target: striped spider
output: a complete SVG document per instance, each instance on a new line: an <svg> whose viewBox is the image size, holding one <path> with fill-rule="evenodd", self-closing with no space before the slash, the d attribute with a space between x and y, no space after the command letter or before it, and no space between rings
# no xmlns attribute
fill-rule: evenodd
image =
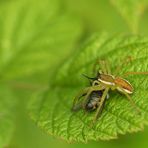
<svg viewBox="0 0 148 148"><path fill-rule="evenodd" d="M116 90L122 94L126 96L126 97L129 101L135 110L139 113L140 113L140 109L139 109L131 98L130 96L134 91L132 84L130 84L130 82L123 78L112 74L109 66L108 62L104 60L100 60L95 64L94 69L98 71L96 68L99 63L100 68L101 68L98 73L97 71L97 75L95 78L91 78L87 76L84 76L91 80L91 86L85 88L78 93L73 102L72 110L74 111L78 111L80 109L84 109L85 111L89 111L96 110L96 113L94 117L93 122L95 122L101 114L105 101L108 97L109 91L113 91ZM148 74L148 72L130 72L126 73L126 76L132 74ZM123 63L116 69L116 73L118 72L123 65ZM78 103L82 97L81 103ZM129 60L124 63L129 62Z"/></svg>

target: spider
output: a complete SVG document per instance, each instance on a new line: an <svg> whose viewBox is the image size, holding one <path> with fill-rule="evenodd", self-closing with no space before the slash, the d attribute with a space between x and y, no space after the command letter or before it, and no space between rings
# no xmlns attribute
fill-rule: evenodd
<svg viewBox="0 0 148 148"><path fill-rule="evenodd" d="M73 105L72 110L75 111L76 111L82 108L83 109L86 111L95 110L96 110L95 117L94 115L93 123L96 122L96 121L101 114L104 104L110 90L116 90L122 94L126 96L126 97L137 112L138 113L142 112L140 110L131 98L130 96L134 91L133 86L125 79L121 77L111 74L111 71L108 62L104 60L99 60L94 66L95 71L99 61L99 65L101 69L98 73L97 71L97 76L94 78L90 78L86 76L87 78L91 80L91 86L87 87L80 91L73 101ZM148 74L148 72L129 72L125 74L127 75L125 76L132 74ZM116 73L118 72L123 65L124 64L129 61L129 59L126 61L124 61L125 63L123 63L116 69ZM82 97L83 99L79 105L78 102Z"/></svg>

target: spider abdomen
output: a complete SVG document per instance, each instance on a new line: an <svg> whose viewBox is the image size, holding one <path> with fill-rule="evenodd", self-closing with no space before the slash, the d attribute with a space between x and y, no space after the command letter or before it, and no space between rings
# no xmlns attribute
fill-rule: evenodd
<svg viewBox="0 0 148 148"><path fill-rule="evenodd" d="M126 80L122 78L118 77L116 77L114 81L117 87L117 91L118 89L121 93L123 91L129 94L132 94L133 92L133 88L131 84Z"/></svg>

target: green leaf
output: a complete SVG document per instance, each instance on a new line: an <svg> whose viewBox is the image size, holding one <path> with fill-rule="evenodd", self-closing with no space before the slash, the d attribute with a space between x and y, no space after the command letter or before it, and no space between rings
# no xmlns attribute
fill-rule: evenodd
<svg viewBox="0 0 148 148"><path fill-rule="evenodd" d="M84 47L79 50L74 56L69 58L57 72L55 77L54 82L47 91L34 96L29 107L30 116L38 126L44 130L45 132L69 141L81 141L85 142L89 140L100 140L98 139L106 140L113 139L117 138L119 134L124 134L128 132L130 133L135 132L142 130L145 124L148 124L148 96L147 92L148 86L148 76L144 75L133 75L128 77L127 79L133 86L135 90L134 94L132 95L132 99L141 110L141 114L140 116L136 114L131 105L127 100L126 97L118 93L119 92L110 93L110 98L107 102L104 108L101 116L97 122L94 128L90 128L90 124L92 120L95 113L88 113L86 114L82 111L74 113L71 110L73 100L78 91L88 86L87 80L80 75L85 74L91 76L95 76L92 72L92 68L97 59L107 59L110 64L112 72L114 72L116 68L123 60L129 56L131 56L133 60L127 64L120 70L119 75L120 75L128 71L148 71L148 56L148 39L137 36L123 36L121 35L108 37L107 33L100 36L94 36L88 41Z"/></svg>
<svg viewBox="0 0 148 148"><path fill-rule="evenodd" d="M8 0L6 1L0 1L0 83L1 81L0 90L0 96L1 100L0 107L0 148L5 146L9 144L14 127L13 117L15 113L12 112L13 106L13 102L15 105L15 101L12 94L10 90L3 88L2 84L10 86L15 86L16 89L22 88L24 89L29 88L36 87L36 84L33 84L34 82L38 84L42 90L43 86L39 84L48 83L47 79L54 70L59 63L61 61L70 53L73 47L78 40L81 33L81 24L80 20L76 18L72 15L65 12L65 10L61 9L60 0L42 0L44 1L36 0ZM23 108L22 101L19 105ZM29 100L25 100L26 102Z"/></svg>
<svg viewBox="0 0 148 148"><path fill-rule="evenodd" d="M105 30L111 32L109 33L114 33L127 31L128 28L127 27L123 22L123 21L120 16L121 15L118 15L110 3L110 1L108 0L93 0L89 1L83 0L76 0L72 1L68 0L64 0L66 5L67 9L73 13L74 13L81 17L81 20L84 22L85 26L85 27L89 33L96 31L98 32L102 32L102 30ZM88 33L86 35L90 36ZM79 2L79 6L78 4Z"/></svg>
<svg viewBox="0 0 148 148"><path fill-rule="evenodd" d="M6 146L7 146L11 139L14 129L14 119L15 119L14 117L15 113L16 101L14 97L12 92L6 87L4 86L0 86L0 103L1 101L0 106L0 147L2 148Z"/></svg>
<svg viewBox="0 0 148 148"><path fill-rule="evenodd" d="M12 79L22 79L30 77L30 76L38 81L38 79L44 78L43 72L47 78L59 62L65 58L70 52L73 46L77 41L81 33L81 24L79 20L63 11L61 13L60 2L57 0L42 0L44 1L36 0L22 0L20 1L10 1L9 3L5 3L1 6L0 15L0 68L0 73L5 80ZM34 78L37 74L37 78Z"/></svg>
<svg viewBox="0 0 148 148"><path fill-rule="evenodd" d="M119 12L126 21L130 28L133 33L138 33L139 27L140 19L144 11L148 5L148 4L147 0L111 0L112 4L116 7Z"/></svg>

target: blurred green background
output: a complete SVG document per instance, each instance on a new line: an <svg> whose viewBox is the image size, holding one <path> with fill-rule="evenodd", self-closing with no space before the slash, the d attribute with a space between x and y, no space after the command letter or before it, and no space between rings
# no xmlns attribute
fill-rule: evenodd
<svg viewBox="0 0 148 148"><path fill-rule="evenodd" d="M80 148L85 147L116 148L133 147L137 148L141 147L144 148L148 147L148 143L147 139L148 135L148 127L143 132L128 134L121 136L116 140L106 141L90 142L86 144L78 143L69 143L43 133L30 119L27 112L27 106L32 94L37 92L47 87L50 82L50 76L57 69L59 64L66 60L68 56L72 56L73 52L78 49L78 47L82 45L88 37L97 32L101 34L103 32L109 32L109 34L124 33L130 34L135 33L142 35L148 35L148 16L147 1L139 0L141 10L145 9L138 19L134 18L136 14L137 8L131 5L132 11L134 11L133 15L125 13L125 16L120 13L120 8L116 7L111 0L32 0L0 0L0 77L1 87L8 87L11 91L16 99L16 104L13 110L16 114L11 116L13 116L14 124L12 137L6 145L6 147L13 148L43 148L54 147L73 148L75 147ZM10 104L14 102L14 101L11 97ZM136 29L131 28L133 27L135 22ZM0 94L2 102L4 98ZM129 1L125 0L125 5ZM5 107L0 110L1 111L5 110ZM3 135L4 130L2 130L1 135ZM128 8L124 10L128 12ZM6 94L10 93L6 90ZM2 120L8 116L0 119ZM130 18L132 22L129 22Z"/></svg>

